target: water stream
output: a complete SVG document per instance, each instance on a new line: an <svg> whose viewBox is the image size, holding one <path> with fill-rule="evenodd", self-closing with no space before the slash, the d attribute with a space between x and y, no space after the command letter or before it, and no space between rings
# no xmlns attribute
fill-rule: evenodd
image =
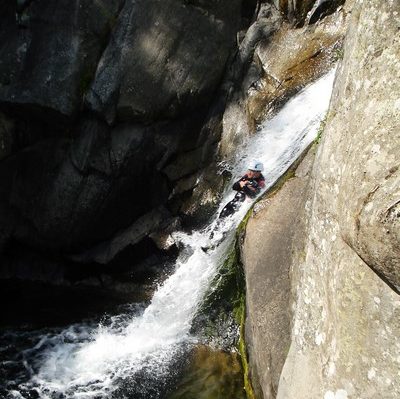
<svg viewBox="0 0 400 399"><path fill-rule="evenodd" d="M217 216L222 207L233 195L229 186L224 193L219 210L212 218L208 227L190 234L179 232L174 236L185 249L176 262L175 270L157 289L150 304L145 308L132 305L125 313L110 317L106 321L76 324L61 330L43 330L16 334L12 331L2 332L0 348L1 368L16 368L11 380L9 370L3 392L11 398L75 398L159 398L156 387L150 394L139 381L153 380L161 381L174 370L174 365L181 354L198 340L190 334L191 322L211 280L215 275L227 249L233 239L235 228L251 205L246 201L238 213L217 224ZM243 145L243 149L229 165L234 180L240 177L251 159L255 158L264 162L267 189L280 177L316 136L320 123L327 111L334 77L334 70L306 88L288 102L278 114L263 124L255 135ZM18 345L22 340L24 349L16 353L10 350L10 345ZM216 243L220 244L206 253L200 247L213 247ZM211 230L215 233L210 240Z"/></svg>

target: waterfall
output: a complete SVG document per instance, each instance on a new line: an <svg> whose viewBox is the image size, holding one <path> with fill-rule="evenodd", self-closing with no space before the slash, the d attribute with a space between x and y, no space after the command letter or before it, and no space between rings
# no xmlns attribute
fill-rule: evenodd
<svg viewBox="0 0 400 399"><path fill-rule="evenodd" d="M223 194L220 206L207 227L189 234L179 232L174 235L185 249L185 255L177 259L174 272L158 287L148 307L111 318L111 322L106 325L77 324L56 333L38 333L35 345L22 353L27 377L19 382L17 376L14 386L8 390L10 397L27 399L26 392L37 392L39 398L98 398L109 397L123 381L144 370L157 378L169 372L168 367L184 345L196 342L196 338L190 335L191 322L210 282L216 274L226 251L233 239L235 228L251 205L251 202L245 202L239 212L217 224L217 218L221 208L234 196L229 186ZM263 123L258 130L244 145L231 164L230 168L234 181L242 175L251 159L255 158L262 161L265 167L266 189L275 182L314 139L328 108L334 77L334 69L326 75L304 89L287 103L277 115ZM209 245L212 250L205 252L201 249ZM211 230L215 233L210 240Z"/></svg>

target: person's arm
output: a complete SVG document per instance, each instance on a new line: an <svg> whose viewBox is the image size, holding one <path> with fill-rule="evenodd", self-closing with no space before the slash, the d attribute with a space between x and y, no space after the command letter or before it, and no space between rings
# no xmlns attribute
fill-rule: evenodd
<svg viewBox="0 0 400 399"><path fill-rule="evenodd" d="M240 180L236 182L235 182L232 187L232 189L236 191L240 191L241 189L240 182L242 180Z"/></svg>
<svg viewBox="0 0 400 399"><path fill-rule="evenodd" d="M258 180L254 180L249 184L244 187L243 190L250 198L253 198L257 196L261 191L261 189L265 187L265 183L264 179L260 179Z"/></svg>
<svg viewBox="0 0 400 399"><path fill-rule="evenodd" d="M250 185L245 185L243 188L243 190L248 197L253 198L257 195L257 188L253 187Z"/></svg>
<svg viewBox="0 0 400 399"><path fill-rule="evenodd" d="M244 186L247 180L247 176L245 175L239 180L233 184L232 189L236 191L242 191Z"/></svg>

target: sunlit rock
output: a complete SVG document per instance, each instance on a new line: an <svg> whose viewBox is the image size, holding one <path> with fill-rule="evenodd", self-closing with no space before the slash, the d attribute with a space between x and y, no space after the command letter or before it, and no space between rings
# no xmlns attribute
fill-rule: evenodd
<svg viewBox="0 0 400 399"><path fill-rule="evenodd" d="M276 368L268 370L269 374L280 373L277 391L271 393L270 382L260 383L264 398L275 397L279 399L339 399L356 397L365 398L397 398L400 394L398 375L400 354L399 247L399 184L398 163L400 151L398 99L400 95L399 54L400 49L398 31L400 12L400 4L396 1L356 1L351 14L350 29L346 37L343 60L339 64L330 108L312 171L308 190L303 196L304 215L301 210L291 220L298 236L286 249L289 259L282 264L273 260L282 252L279 245L264 254L263 247L274 241L287 240L287 234L282 235L264 228L260 215L264 214L266 218L273 212L285 214L298 202L297 192L293 194L291 202L279 201L299 177L288 183L249 224L249 241L244 253L250 248L250 238L258 237L259 230L265 232L258 251L264 255L264 259L257 257L257 247L252 254L256 261L246 265L247 270L264 263L266 270L260 268L259 273L268 273L271 267L276 274L281 273L280 285L290 276L291 295L290 308L293 313L289 329L285 331L274 328L274 324L287 312L287 307L280 305L281 314L270 322L256 324L247 332L255 342L262 342L263 337L290 334L290 345L281 374L279 362L274 362ZM258 284L257 276L249 275L258 296L268 296L275 285L266 280L265 288ZM253 352L253 364L261 382L266 369L261 356ZM269 307L278 296L262 303L253 315L269 319ZM273 355L278 352L279 346L268 344L268 349ZM300 216L303 224L295 225ZM249 286L250 296L254 288ZM262 328L268 332L261 334Z"/></svg>

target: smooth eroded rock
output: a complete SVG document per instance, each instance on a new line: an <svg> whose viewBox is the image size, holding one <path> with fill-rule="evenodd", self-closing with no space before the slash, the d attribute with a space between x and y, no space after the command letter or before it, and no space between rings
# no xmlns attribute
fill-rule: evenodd
<svg viewBox="0 0 400 399"><path fill-rule="evenodd" d="M306 209L308 228L305 232L307 241L299 261L292 270L294 296L291 347L281 375L277 399L362 398L371 399L379 397L387 399L400 397L400 386L398 376L400 353L400 304L398 292L398 272L399 250L398 222L399 178L397 166L399 161L399 52L400 48L398 32L400 4L396 1L359 1L355 3L344 49L344 57L338 69L329 113L314 167Z"/></svg>
<svg viewBox="0 0 400 399"><path fill-rule="evenodd" d="M296 177L287 181L281 190L274 195L268 195L255 205L253 214L246 227L246 237L243 245L242 256L246 277L246 304L247 308L246 327L246 343L249 354L253 386L259 397L265 399L274 398L278 389L280 375L290 346L291 304L291 288L290 269L297 260L293 255L294 250L304 244L304 209L306 198L305 193L309 179L308 172L314 158L314 151L311 151L303 163L305 171L301 177Z"/></svg>

